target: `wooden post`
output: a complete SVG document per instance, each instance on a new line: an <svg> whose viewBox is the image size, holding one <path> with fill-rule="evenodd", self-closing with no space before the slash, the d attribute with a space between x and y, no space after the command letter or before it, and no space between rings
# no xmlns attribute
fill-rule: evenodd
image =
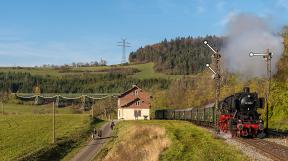
<svg viewBox="0 0 288 161"><path fill-rule="evenodd" d="M2 108L2 115L4 115L4 104L5 103L1 102Z"/></svg>
<svg viewBox="0 0 288 161"><path fill-rule="evenodd" d="M55 104L53 101L53 145L55 142Z"/></svg>
<svg viewBox="0 0 288 161"><path fill-rule="evenodd" d="M92 122L94 118L94 107L95 101L93 99L92 109L91 113L92 112L91 114L92 118Z"/></svg>
<svg viewBox="0 0 288 161"><path fill-rule="evenodd" d="M107 119L107 112L105 107L104 110L106 121Z"/></svg>
<svg viewBox="0 0 288 161"><path fill-rule="evenodd" d="M268 130L269 126L268 127L269 117L269 96L270 94L272 74L271 73L272 69L271 65L272 57L272 53L268 50L270 49L267 49L265 54L267 55L265 56L264 57L266 62L267 68L267 77L268 85L266 91L266 122L265 129L267 134L268 134Z"/></svg>

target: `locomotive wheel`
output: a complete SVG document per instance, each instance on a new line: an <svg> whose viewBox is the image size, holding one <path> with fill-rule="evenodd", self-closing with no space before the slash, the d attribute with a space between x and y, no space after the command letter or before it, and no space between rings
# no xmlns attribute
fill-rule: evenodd
<svg viewBox="0 0 288 161"><path fill-rule="evenodd" d="M258 134L257 137L258 138L262 139L266 137L266 134L263 132L262 132Z"/></svg>

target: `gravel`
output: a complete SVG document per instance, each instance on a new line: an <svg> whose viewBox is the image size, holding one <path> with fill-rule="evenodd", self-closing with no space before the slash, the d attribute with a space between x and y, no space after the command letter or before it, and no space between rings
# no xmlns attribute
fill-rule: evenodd
<svg viewBox="0 0 288 161"><path fill-rule="evenodd" d="M233 139L226 139L225 142L236 147L238 149L244 154L248 156L252 161L273 161L273 160L265 156L257 151L255 147L241 143Z"/></svg>
<svg viewBox="0 0 288 161"><path fill-rule="evenodd" d="M276 143L281 145L286 146L288 147L288 138L266 138L263 140L265 140Z"/></svg>
<svg viewBox="0 0 288 161"><path fill-rule="evenodd" d="M226 134L222 133L218 135L219 134L215 134L215 131L212 129L208 129L209 132L213 133L215 137L223 138L227 144L229 144L235 147L239 150L245 155L249 157L251 160L252 161L273 161L273 160L267 157L261 153L259 153L257 149L255 147L245 144L242 143L235 140L236 139L231 138L231 135ZM265 138L264 140L270 141L279 144L286 146L288 146L288 138Z"/></svg>

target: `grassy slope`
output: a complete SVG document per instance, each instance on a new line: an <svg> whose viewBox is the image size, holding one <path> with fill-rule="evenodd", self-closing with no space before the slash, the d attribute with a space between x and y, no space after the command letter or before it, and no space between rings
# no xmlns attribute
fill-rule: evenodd
<svg viewBox="0 0 288 161"><path fill-rule="evenodd" d="M0 68L0 72L27 72L32 74L33 75L40 75L44 76L49 75L54 76L58 76L70 74L79 74L83 73L87 71L92 72L89 74L102 74L104 73L100 70L105 70L113 68L135 68L141 71L135 74L131 77L142 79L157 78L176 78L181 76L169 75L167 75L162 73L158 73L153 70L154 63L148 63L144 64L132 64L125 66L115 65L117 66L108 66L88 67L69 68L69 72L62 73L58 70L51 68L25 68L21 69L11 68ZM102 72L97 72L100 71Z"/></svg>
<svg viewBox="0 0 288 161"><path fill-rule="evenodd" d="M50 74L48 75L57 76L60 74L58 71L51 68L25 68L21 69L11 68L0 68L0 72L20 72L25 73L23 72L30 73L33 75L42 75L44 76Z"/></svg>
<svg viewBox="0 0 288 161"><path fill-rule="evenodd" d="M44 105L38 106L40 105L31 105L13 104L4 104L4 112L7 114L45 114L52 113L52 105L50 104ZM63 108L56 108L55 111L56 115L58 113L72 114L73 112L74 111L70 108L66 108L67 107ZM2 111L2 106L1 108L1 113Z"/></svg>
<svg viewBox="0 0 288 161"><path fill-rule="evenodd" d="M32 151L34 151L49 145L52 140L52 116L46 115L9 115L11 116L0 117L1 139L1 153L0 160L7 160L24 155ZM56 116L56 136L58 140L64 137L67 137L78 131L82 130L84 128L88 128L88 117L84 115L79 115L64 114Z"/></svg>
<svg viewBox="0 0 288 161"><path fill-rule="evenodd" d="M154 64L155 63L148 63L144 64L140 64L130 65L130 67L135 68L141 71L133 75L134 78L144 79L151 78L177 78L182 76L180 75L169 75L162 73L155 72L153 68Z"/></svg>
<svg viewBox="0 0 288 161"><path fill-rule="evenodd" d="M47 113L51 113L51 107L47 106L48 105L42 107L37 106L21 105L14 105L10 104L5 106L6 115L0 115L0 127L1 131L0 135L0 160L9 160L17 158L29 153L37 151L40 149L49 147L51 145L52 137L52 115ZM56 122L56 139L59 141L63 139L68 138L75 135L88 130L90 126L89 122L89 118L87 114L71 114L71 111L68 109L57 109ZM43 114L36 114L40 108Z"/></svg>
<svg viewBox="0 0 288 161"><path fill-rule="evenodd" d="M133 141L133 139L141 139L148 135L147 133L143 133L138 135L138 137L125 137L122 132L127 133L126 131L129 126L134 126L134 127L146 125L152 126L156 126L165 128L167 136L171 140L171 144L168 149L161 153L160 157L160 161L188 161L195 160L199 161L214 160L228 161L232 160L234 161L247 160L247 158L241 154L238 150L236 150L231 146L225 144L223 140L213 138L212 134L211 134L206 130L196 126L188 122L178 121L163 121L126 121L120 122L116 127L118 128L114 131L114 135L118 136L109 142L102 150L95 160L100 160L105 157L109 153L114 151L122 142L127 142L126 138L131 139L129 144L133 144L140 141ZM133 153L141 153L141 149L133 150ZM122 152L120 153L125 153L126 148L122 148ZM141 158L135 158L130 161L137 160L141 160ZM129 151L128 147L133 145L125 145ZM131 150L129 154L127 151L126 155L131 155ZM146 145L144 141L144 146ZM138 147L141 148L142 146Z"/></svg>

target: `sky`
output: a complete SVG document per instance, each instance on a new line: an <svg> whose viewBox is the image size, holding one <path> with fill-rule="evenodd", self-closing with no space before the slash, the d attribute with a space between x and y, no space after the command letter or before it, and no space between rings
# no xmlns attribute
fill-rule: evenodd
<svg viewBox="0 0 288 161"><path fill-rule="evenodd" d="M275 30L275 32L280 31L283 25L288 25L288 0L190 0L48 0L44 1L36 0L0 0L0 66L33 66L47 64L70 64L73 62L88 62L103 59L107 60L108 64L120 64L122 56L122 49L116 44L124 38L131 43L131 47L127 49L126 55L128 58L129 53L147 45L159 42L165 39L170 39L182 36L191 36L196 37L210 35L224 36L227 28L226 24L232 16L242 13L249 13L263 18L270 22Z"/></svg>

